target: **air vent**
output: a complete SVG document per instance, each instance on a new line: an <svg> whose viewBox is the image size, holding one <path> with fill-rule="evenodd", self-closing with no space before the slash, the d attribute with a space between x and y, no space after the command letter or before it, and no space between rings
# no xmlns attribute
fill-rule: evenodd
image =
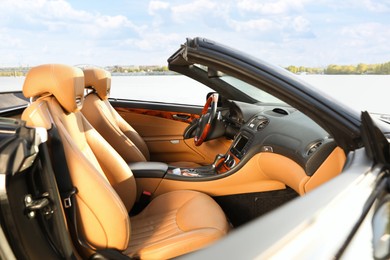
<svg viewBox="0 0 390 260"><path fill-rule="evenodd" d="M274 108L272 111L279 114L284 115L288 115L289 114L288 111L284 110L286 109L278 108Z"/></svg>
<svg viewBox="0 0 390 260"><path fill-rule="evenodd" d="M306 154L308 155L306 156L309 156L315 152L323 143L323 141L317 141L315 142L310 145L309 146Z"/></svg>
<svg viewBox="0 0 390 260"><path fill-rule="evenodd" d="M261 118L257 127L257 131L263 130L268 124L269 122L270 121L266 118Z"/></svg>
<svg viewBox="0 0 390 260"><path fill-rule="evenodd" d="M269 121L269 119L263 116L258 116L254 118L248 123L248 127L254 130L255 130L259 131L263 129L268 125Z"/></svg>

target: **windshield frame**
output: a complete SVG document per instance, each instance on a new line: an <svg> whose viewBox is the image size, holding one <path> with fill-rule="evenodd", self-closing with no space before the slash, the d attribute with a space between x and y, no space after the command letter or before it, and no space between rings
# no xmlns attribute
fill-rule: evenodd
<svg viewBox="0 0 390 260"><path fill-rule="evenodd" d="M172 55L168 59L169 69L183 74L193 78L209 86L214 89L212 85L216 77L210 78L207 75L201 78L191 73L194 64L201 64L215 69L241 79L265 91L290 105L312 119L333 136L340 146L344 149L348 150L358 148L362 146L360 128L361 123L360 118L360 114L344 105L333 100L320 91L315 90L310 84L301 80L295 75L278 66L273 65L247 54L208 39L198 37L193 39L188 38L186 42ZM257 103L257 101L240 91L230 87L241 96L243 102L252 103ZM221 92L216 90L227 99L231 98L222 93L224 90L222 87ZM238 100L234 95L230 95L232 99ZM228 86L225 82L218 80ZM201 72L202 75L206 74Z"/></svg>
<svg viewBox="0 0 390 260"><path fill-rule="evenodd" d="M272 95L262 89L251 84L241 79L224 72L216 70L211 67L208 67L204 65L198 64L191 65L198 68L206 73L209 78L215 78L222 81L227 84L232 88L243 93L248 96L257 101L255 103L268 103L286 105L286 103ZM240 101L233 98L232 100Z"/></svg>

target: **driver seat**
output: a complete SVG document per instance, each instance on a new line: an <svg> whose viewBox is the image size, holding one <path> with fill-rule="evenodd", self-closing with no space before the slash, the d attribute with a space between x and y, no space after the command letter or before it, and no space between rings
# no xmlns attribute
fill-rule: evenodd
<svg viewBox="0 0 390 260"><path fill-rule="evenodd" d="M215 201L207 195L196 191L182 190L170 192L154 197L142 212L135 216L130 218L128 213L133 206L136 199L136 184L132 172L121 156L107 143L89 123L80 111L84 98L84 79L82 69L58 64L48 64L32 68L26 76L23 88L23 94L28 98L32 98L33 102L23 111L22 118L29 127L43 127L49 131L53 128L57 129L63 145L67 164L72 183L78 191L74 194L75 203L75 217L78 228L77 237L86 246L82 247L78 245L83 252L83 256L88 257L98 250L116 250L125 255L138 259L169 259L202 248L216 241L227 233L229 226L223 211Z"/></svg>
<svg viewBox="0 0 390 260"><path fill-rule="evenodd" d="M136 162L143 162L151 160L147 144L134 128L123 119L119 114L111 105L108 99L111 86L111 74L106 70L98 68L84 68L85 88L93 91L86 95L82 111L83 114L92 125L110 144L122 157L127 163ZM191 168L196 168L202 166L194 162L174 162L169 164L176 167Z"/></svg>

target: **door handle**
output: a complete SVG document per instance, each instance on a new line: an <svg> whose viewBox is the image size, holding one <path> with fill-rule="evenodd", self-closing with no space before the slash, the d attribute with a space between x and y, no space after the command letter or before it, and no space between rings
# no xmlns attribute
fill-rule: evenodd
<svg viewBox="0 0 390 260"><path fill-rule="evenodd" d="M191 117L189 115L181 114L175 114L171 117L173 117L173 119L177 120L188 121Z"/></svg>

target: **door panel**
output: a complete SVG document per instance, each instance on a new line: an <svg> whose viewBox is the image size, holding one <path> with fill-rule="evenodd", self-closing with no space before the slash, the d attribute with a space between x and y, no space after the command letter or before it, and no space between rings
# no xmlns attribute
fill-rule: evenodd
<svg viewBox="0 0 390 260"><path fill-rule="evenodd" d="M145 141L150 151L150 156L152 161L160 161L169 163L173 162L184 161L195 162L203 165L212 163L215 157L219 153L226 153L232 141L223 138L207 141L199 147L195 146L193 139L184 139L183 134L185 130L194 119L199 118L199 112L202 108L191 106L186 106L158 104L152 103L151 104L136 102L122 102L112 102L112 104L118 112L142 137ZM142 104L145 108L141 108Z"/></svg>
<svg viewBox="0 0 390 260"><path fill-rule="evenodd" d="M45 130L38 130L25 127L25 123L23 121L4 118L0 118L0 156L1 160L0 175L0 210L2 230L12 249L17 259L75 259L71 240L66 222L61 200L49 155L46 142L47 134Z"/></svg>
<svg viewBox="0 0 390 260"><path fill-rule="evenodd" d="M178 121L141 114L136 114L132 112L125 112L121 111L121 116L131 125L136 129L144 139L149 149L151 160L154 161L170 162L185 161L195 162L203 165L212 163L216 154L221 153L226 153L230 145L231 141L222 138L206 142L199 147L195 147L193 138L184 140L182 135L189 123L178 122Z"/></svg>
<svg viewBox="0 0 390 260"><path fill-rule="evenodd" d="M147 115L163 118L174 120L181 122L190 123L195 119L197 119L201 117L197 114L188 113L182 112L167 111L153 110L148 109L130 108L125 108L117 107L116 111L130 112L138 114L142 114Z"/></svg>
<svg viewBox="0 0 390 260"><path fill-rule="evenodd" d="M163 137L169 137L176 138L182 136L188 124L183 122L164 118L156 116L152 116L145 114L140 114L129 111L125 111L118 109L118 113L144 138L151 137L155 139L159 139Z"/></svg>

